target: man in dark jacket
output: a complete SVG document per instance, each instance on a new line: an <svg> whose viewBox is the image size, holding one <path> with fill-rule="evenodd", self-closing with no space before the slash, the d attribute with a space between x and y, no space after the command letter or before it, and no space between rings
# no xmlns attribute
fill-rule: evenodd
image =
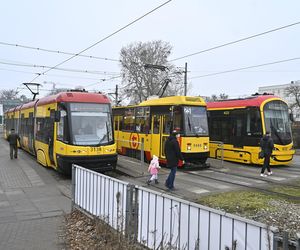
<svg viewBox="0 0 300 250"><path fill-rule="evenodd" d="M261 174L259 174L263 177L268 176L264 174L266 168L268 172L268 175L272 175L269 164L270 164L270 158L274 147L274 143L270 133L269 131L266 131L266 133L260 141L260 146L263 153L264 158L264 162L261 170Z"/></svg>
<svg viewBox="0 0 300 250"><path fill-rule="evenodd" d="M167 179L166 178L165 186L170 190L174 190L174 182L179 160L180 160L184 161L183 157L181 153L180 147L176 137L180 135L178 130L173 130L171 134L167 139L165 143L165 154L167 162L167 167L170 167L171 169L170 173Z"/></svg>
<svg viewBox="0 0 300 250"><path fill-rule="evenodd" d="M13 154L15 159L16 157L17 159L18 152L17 141L21 139L20 138L18 134L16 134L14 129L11 129L11 133L8 135L7 139L9 143L10 147L10 158L13 159Z"/></svg>

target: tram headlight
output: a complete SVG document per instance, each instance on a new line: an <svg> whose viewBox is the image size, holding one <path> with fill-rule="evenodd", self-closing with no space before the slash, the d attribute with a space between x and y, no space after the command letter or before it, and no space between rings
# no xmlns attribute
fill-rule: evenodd
<svg viewBox="0 0 300 250"><path fill-rule="evenodd" d="M204 144L204 150L207 150L208 148L207 144Z"/></svg>
<svg viewBox="0 0 300 250"><path fill-rule="evenodd" d="M187 144L187 151L191 151L191 144L189 144L191 143Z"/></svg>

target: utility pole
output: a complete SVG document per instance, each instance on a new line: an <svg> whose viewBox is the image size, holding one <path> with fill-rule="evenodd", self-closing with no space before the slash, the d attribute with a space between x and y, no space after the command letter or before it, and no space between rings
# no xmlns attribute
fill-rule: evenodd
<svg viewBox="0 0 300 250"><path fill-rule="evenodd" d="M116 83L115 97L116 101L115 99L116 103L116 106L118 106L118 86Z"/></svg>
<svg viewBox="0 0 300 250"><path fill-rule="evenodd" d="M188 95L187 94L187 63L185 63L184 78L184 96Z"/></svg>
<svg viewBox="0 0 300 250"><path fill-rule="evenodd" d="M111 93L106 93L109 95L113 97L114 99L115 97L115 103L117 107L119 103L118 96L118 85L116 85L116 89L115 92ZM114 94L114 98L113 96Z"/></svg>

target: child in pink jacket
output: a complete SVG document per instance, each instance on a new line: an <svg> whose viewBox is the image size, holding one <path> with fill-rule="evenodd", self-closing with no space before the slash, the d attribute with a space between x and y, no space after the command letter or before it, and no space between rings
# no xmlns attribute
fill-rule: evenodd
<svg viewBox="0 0 300 250"><path fill-rule="evenodd" d="M148 170L149 173L150 171L151 176L149 180L147 180L147 184L149 185L153 180L155 180L155 184L158 184L158 169L162 168L159 165L158 157L154 155L153 154L153 158L150 163Z"/></svg>

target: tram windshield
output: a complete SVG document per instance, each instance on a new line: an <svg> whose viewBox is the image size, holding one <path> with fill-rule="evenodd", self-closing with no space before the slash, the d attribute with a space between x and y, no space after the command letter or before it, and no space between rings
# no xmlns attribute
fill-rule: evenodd
<svg viewBox="0 0 300 250"><path fill-rule="evenodd" d="M110 106L107 104L81 103L70 103L71 117L71 121L73 144L76 145L93 145L106 144L113 141L112 132L111 116L110 111Z"/></svg>
<svg viewBox="0 0 300 250"><path fill-rule="evenodd" d="M264 107L264 111L265 121L266 130L271 132L271 135L273 139L275 144L285 145L288 144L292 142L291 129L288 111L288 106L284 102L275 100L277 101L268 102Z"/></svg>
<svg viewBox="0 0 300 250"><path fill-rule="evenodd" d="M208 127L207 116L206 107L198 106L184 106L184 125L185 135L190 136L208 136Z"/></svg>

